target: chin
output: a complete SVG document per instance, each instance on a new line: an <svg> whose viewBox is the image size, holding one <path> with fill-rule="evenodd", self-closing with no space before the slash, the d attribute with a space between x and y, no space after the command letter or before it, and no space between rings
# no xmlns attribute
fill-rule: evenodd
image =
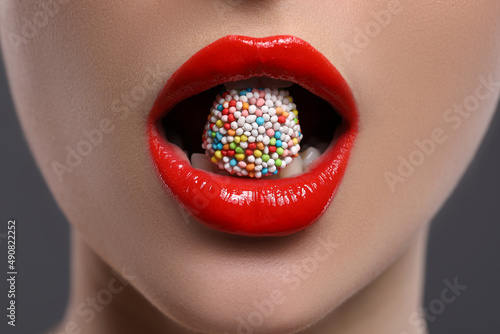
<svg viewBox="0 0 500 334"><path fill-rule="evenodd" d="M141 267L136 271L152 273L146 282L143 277L135 287L165 315L183 327L202 333L295 333L311 326L340 306L344 301L361 287L369 283L369 277L375 277L364 270L375 268L367 265L361 272L343 266L342 254L344 250L331 240L320 236L325 232L320 228L306 231L278 240L274 238L256 239L252 237L234 237L205 228L200 235L200 239L189 239L174 246L178 248L176 254L166 249L156 254L163 254L156 258L154 265L141 260ZM321 226L332 222L321 219Z"/></svg>
<svg viewBox="0 0 500 334"><path fill-rule="evenodd" d="M315 297L311 297L315 293L305 288L286 295L278 293L279 289L275 289L274 293L258 292L259 288L238 292L222 285L208 290L197 288L183 295L193 295L193 299L183 298L172 305L172 300L166 301L160 306L168 316L182 326L198 333L214 334L229 333L271 333L275 334L296 333L314 324L326 315L327 311Z"/></svg>

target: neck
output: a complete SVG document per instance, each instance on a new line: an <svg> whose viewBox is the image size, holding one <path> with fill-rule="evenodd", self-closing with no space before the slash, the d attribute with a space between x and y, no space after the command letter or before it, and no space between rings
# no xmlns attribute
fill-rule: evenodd
<svg viewBox="0 0 500 334"><path fill-rule="evenodd" d="M72 264L70 297L64 320L54 329L47 334L85 333L102 334L119 333L123 334L132 333L193 333L183 329L164 315L137 291L130 283L135 277L131 275L131 271L124 268L114 270L97 255L73 228L71 236L72 253L71 260Z"/></svg>
<svg viewBox="0 0 500 334"><path fill-rule="evenodd" d="M115 272L84 242L77 232L72 231L72 257L71 290L69 304L63 321L47 334L74 333L92 333L97 334L124 333L170 333L187 334L192 332L182 328L161 313L128 282L134 278L124 269ZM403 334L426 333L425 322L413 319L413 326L409 319L420 311L424 278L425 248L428 231L424 231L395 263L379 277L323 320L303 332L303 334L330 333L352 334L357 333L388 333Z"/></svg>
<svg viewBox="0 0 500 334"><path fill-rule="evenodd" d="M402 256L374 281L355 295L327 317L301 334L332 333L352 334L365 333L422 334L427 333L426 324L420 312L422 308L424 281L426 248L428 232L427 227L418 235Z"/></svg>

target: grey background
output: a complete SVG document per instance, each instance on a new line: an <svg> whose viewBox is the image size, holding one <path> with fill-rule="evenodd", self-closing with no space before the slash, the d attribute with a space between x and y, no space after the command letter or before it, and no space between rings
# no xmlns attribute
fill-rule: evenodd
<svg viewBox="0 0 500 334"><path fill-rule="evenodd" d="M433 300L440 297L445 278L451 281L457 276L459 283L469 287L454 303L446 306L445 311L429 323L430 333L500 333L500 209L499 205L500 191L500 151L497 146L500 141L500 115L498 111L484 142L473 163L458 188L435 219L432 226L427 265L427 277L424 306L431 304ZM0 281L0 333L38 333L48 329L62 317L68 290L69 257L68 227L65 218L55 203L34 163L20 129L8 88L2 63L0 67L0 152L1 156L0 171L1 182L0 187L0 233L6 233L7 219L17 218L17 264L18 268L17 287L17 325L14 329L6 324L7 290L6 279ZM5 238L0 238L0 277L4 277L7 270Z"/></svg>

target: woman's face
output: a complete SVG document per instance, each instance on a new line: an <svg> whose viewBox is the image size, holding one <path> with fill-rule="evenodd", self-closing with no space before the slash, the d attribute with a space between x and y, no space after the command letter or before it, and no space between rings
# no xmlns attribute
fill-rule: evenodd
<svg viewBox="0 0 500 334"><path fill-rule="evenodd" d="M375 1L245 1L241 0L209 1L48 1L44 7L38 1L2 1L0 5L2 47L15 103L27 140L55 198L70 221L94 250L114 268L125 268L135 276L134 286L163 312L180 323L199 330L235 331L239 317L246 319L262 301L272 301L272 322L266 317L259 328L290 330L307 326L333 310L375 278L399 256L445 201L474 155L493 114L500 88L500 2L496 0L451 2L379 0ZM241 237L210 230L187 216L166 189L157 174L148 149L147 136L148 115L155 99L169 77L194 53L223 36L236 34L255 37L294 35L310 43L332 62L350 85L359 110L359 132L343 179L333 201L319 220L304 231L285 237L261 238ZM90 137L95 139L87 155L76 157L70 153ZM134 96L134 89L146 83L146 96ZM117 105L128 107L127 117L115 109ZM54 168L56 161L68 168Z"/></svg>

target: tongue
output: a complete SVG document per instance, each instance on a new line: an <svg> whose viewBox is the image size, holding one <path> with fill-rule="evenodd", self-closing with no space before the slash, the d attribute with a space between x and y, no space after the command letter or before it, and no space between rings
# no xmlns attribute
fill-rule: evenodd
<svg viewBox="0 0 500 334"><path fill-rule="evenodd" d="M282 80L275 79L264 77L254 77L248 79L232 82L228 82L224 84L227 90L238 89L245 89L248 87L267 87L272 89L275 88L284 88L292 86L293 82Z"/></svg>

